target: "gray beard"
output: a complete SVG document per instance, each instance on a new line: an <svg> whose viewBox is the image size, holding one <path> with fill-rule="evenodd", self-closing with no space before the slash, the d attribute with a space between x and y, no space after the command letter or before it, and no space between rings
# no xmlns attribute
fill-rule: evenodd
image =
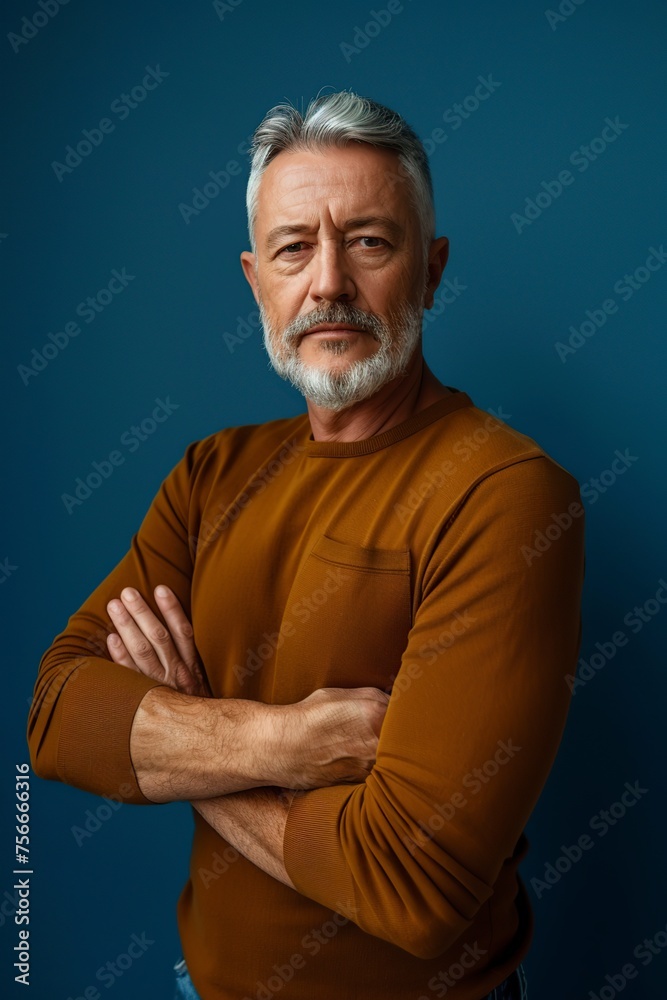
<svg viewBox="0 0 667 1000"><path fill-rule="evenodd" d="M339 411L374 395L383 385L397 377L405 375L410 361L421 338L423 308L405 303L391 314L388 323L347 303L337 303L296 318L280 334L270 323L260 297L259 309L263 330L264 345L272 365L277 374L289 382L314 404L333 411ZM372 356L351 362L344 370L320 368L315 365L305 364L298 354L298 343L301 335L318 324L346 322L370 332L380 345ZM340 339L324 340L319 341L322 355L343 356L349 349L349 342Z"/></svg>

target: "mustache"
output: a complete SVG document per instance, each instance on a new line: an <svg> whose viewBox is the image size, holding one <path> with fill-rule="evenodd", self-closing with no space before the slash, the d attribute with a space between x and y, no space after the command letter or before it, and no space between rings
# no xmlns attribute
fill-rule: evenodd
<svg viewBox="0 0 667 1000"><path fill-rule="evenodd" d="M386 326L375 314L363 311L348 303L336 303L324 309L316 309L305 315L297 317L287 325L282 334L283 342L290 345L296 342L313 327L322 324L338 324L347 323L369 333L377 340L381 341L386 332Z"/></svg>

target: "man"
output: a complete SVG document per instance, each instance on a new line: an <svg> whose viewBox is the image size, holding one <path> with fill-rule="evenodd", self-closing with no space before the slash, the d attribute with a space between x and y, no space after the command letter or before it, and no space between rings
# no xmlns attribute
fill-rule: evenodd
<svg viewBox="0 0 667 1000"><path fill-rule="evenodd" d="M275 370L304 392L308 414L219 431L191 445L163 483L125 557L92 594L43 656L29 723L30 750L36 773L105 795L125 784L128 802L192 801L195 824L190 876L177 906L185 961L178 964L179 995L203 998L429 998L448 995L461 1000L525 996L522 963L532 940L532 912L517 869L529 846L523 830L545 783L561 738L571 695L565 677L575 668L581 636L580 602L584 569L583 510L576 480L530 439L475 406L466 392L441 384L422 359L420 318L433 301L448 256L448 240L435 237L431 176L423 146L403 118L381 105L344 91L316 99L303 116L287 105L272 109L255 132L247 200L252 252L241 253L242 267L260 307L266 347Z"/></svg>

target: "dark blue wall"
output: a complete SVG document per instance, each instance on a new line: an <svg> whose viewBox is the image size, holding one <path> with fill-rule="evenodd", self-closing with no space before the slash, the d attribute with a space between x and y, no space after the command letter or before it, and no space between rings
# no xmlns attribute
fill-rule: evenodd
<svg viewBox="0 0 667 1000"><path fill-rule="evenodd" d="M584 483L588 534L582 658L594 665L576 691L560 755L528 830L532 848L522 868L536 914L536 939L527 963L531 997L550 1000L597 995L628 961L639 971L622 992L630 1000L663 997L667 952L640 959L634 948L665 929L664 800L665 609L654 597L667 573L664 533L664 313L667 266L647 271L645 261L667 238L664 171L665 11L660 0L565 0L545 13L544 2L398 2L381 30L369 23L386 2L288 3L141 3L72 0L50 17L57 0L18 0L2 5L3 207L0 220L4 296L6 469L2 586L5 692L4 830L0 893L10 890L13 834L10 810L15 762L26 760L25 719L39 658L84 598L122 557L161 481L191 442L220 428L303 412L303 400L269 369L238 255L247 245L244 200L247 166L244 143L268 107L285 99L306 102L322 88L351 88L399 110L428 143L437 199L438 232L452 240L447 277L461 292L425 329L425 355L441 380L468 392L478 406L501 411ZM79 845L72 831L103 803L79 790L33 779L32 998L80 997L100 966L125 951L133 932L155 941L114 988L124 999L170 996L170 966L179 953L173 908L186 873L191 819L187 805L140 809L123 806ZM119 447L126 459L91 497L68 513L60 496ZM179 408L138 446L122 435L167 397ZM602 835L593 817L619 800L627 781L645 788L637 803ZM594 845L548 889L539 886L549 865L588 832ZM13 994L14 923L2 915L0 994ZM99 314L77 306L107 286L113 269L134 276ZM227 171L223 190L195 215L183 210L212 172ZM50 338L77 321L79 329L37 373L25 374ZM161 80L139 105L123 110L116 100L142 82L148 66ZM88 155L65 170L52 165L107 118ZM603 474L604 493L592 485L626 448L631 457L622 475ZM456 117L483 77L493 92ZM230 351L227 340L243 319L251 332Z"/></svg>

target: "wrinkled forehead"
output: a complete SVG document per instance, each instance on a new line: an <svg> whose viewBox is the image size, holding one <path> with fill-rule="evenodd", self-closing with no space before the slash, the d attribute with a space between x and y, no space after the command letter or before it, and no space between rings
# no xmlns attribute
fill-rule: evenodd
<svg viewBox="0 0 667 1000"><path fill-rule="evenodd" d="M396 151L354 142L345 146L315 150L293 150L279 152L268 165L261 178L258 193L256 224L258 235L276 225L298 222L311 223L315 229L321 220L332 220L335 225L342 224L344 219L369 215L388 215L407 228L412 215L408 184Z"/></svg>

